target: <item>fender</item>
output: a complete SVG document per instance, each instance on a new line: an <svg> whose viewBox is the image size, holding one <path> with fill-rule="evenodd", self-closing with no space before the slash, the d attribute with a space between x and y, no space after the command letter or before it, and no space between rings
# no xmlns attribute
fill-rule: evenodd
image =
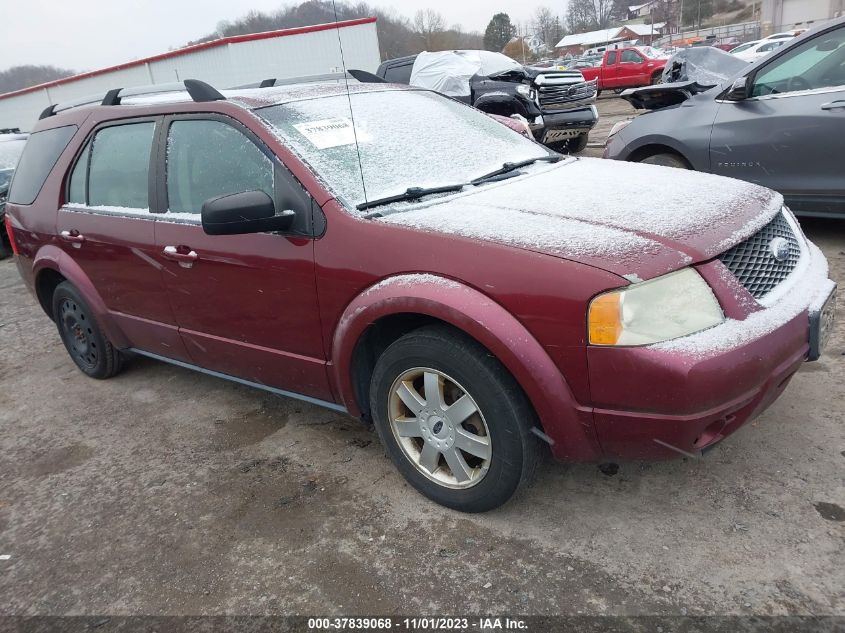
<svg viewBox="0 0 845 633"><path fill-rule="evenodd" d="M351 368L353 354L357 343L368 326L382 317L404 313L415 313L433 317L453 325L486 347L511 373L526 393L541 421L545 432L551 439L552 451L557 458L575 461L593 461L601 455L593 424L592 409L578 405L561 373L537 340L503 307L475 289L446 278L433 275L410 274L390 277L364 291L349 304L340 319L333 338L332 353L332 369L340 397L351 414L360 416L361 412L355 398Z"/></svg>
<svg viewBox="0 0 845 633"><path fill-rule="evenodd" d="M534 103L521 95L517 94L513 95L502 92L489 92L480 96L474 103L474 107L485 112L489 112L495 114L502 114L506 112L510 114L518 114L532 121L541 112Z"/></svg>
<svg viewBox="0 0 845 633"><path fill-rule="evenodd" d="M59 273L75 286L89 304L98 323L111 343L119 349L125 349L130 347L130 343L122 331L113 320L103 300L88 277L79 265L68 255L56 245L48 244L39 249L33 261L33 278L37 284L38 277L46 269L50 269Z"/></svg>

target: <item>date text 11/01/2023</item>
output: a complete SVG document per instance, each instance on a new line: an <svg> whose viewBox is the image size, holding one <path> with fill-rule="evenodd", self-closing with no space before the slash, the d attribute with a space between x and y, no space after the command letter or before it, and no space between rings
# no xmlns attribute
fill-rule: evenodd
<svg viewBox="0 0 845 633"><path fill-rule="evenodd" d="M486 631L505 630L526 631L528 627L524 620L504 617L477 617L473 618L459 617L431 617L397 618L383 617L379 618L353 617L347 618L308 618L308 631L331 630L382 630L399 629L409 631Z"/></svg>

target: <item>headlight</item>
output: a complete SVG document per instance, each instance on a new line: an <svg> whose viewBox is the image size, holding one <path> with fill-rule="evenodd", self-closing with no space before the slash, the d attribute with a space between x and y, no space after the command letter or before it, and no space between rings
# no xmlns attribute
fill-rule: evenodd
<svg viewBox="0 0 845 633"><path fill-rule="evenodd" d="M589 343L595 345L613 345L632 346L653 344L692 334L724 322L724 315L717 300L708 284L694 269L687 268L652 280L600 295L591 301L588 317Z"/></svg>
<svg viewBox="0 0 845 633"><path fill-rule="evenodd" d="M620 121L616 123L612 126L611 130L608 136L608 139L612 138L613 136L626 127L634 120L630 119L628 120Z"/></svg>
<svg viewBox="0 0 845 633"><path fill-rule="evenodd" d="M516 86L516 91L520 94L527 97L530 96L531 90L529 86L524 84L520 84Z"/></svg>

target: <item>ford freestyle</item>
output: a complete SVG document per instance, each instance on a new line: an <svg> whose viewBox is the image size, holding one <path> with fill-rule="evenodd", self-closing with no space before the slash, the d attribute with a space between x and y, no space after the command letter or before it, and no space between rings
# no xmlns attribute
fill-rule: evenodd
<svg viewBox="0 0 845 633"><path fill-rule="evenodd" d="M135 353L371 419L390 457L410 484L437 502L464 511L486 511L506 501L531 476L542 449L569 461L696 455L725 438L771 405L805 361L817 359L832 328L834 287L823 254L805 237L779 194L753 184L694 172L673 172L670 191L662 167L559 156L474 109L430 91L373 83L315 83L220 92L201 82L187 80L182 91L135 97L112 90L97 105L47 109L29 139L11 185L6 222L18 268L82 373L108 379Z"/></svg>

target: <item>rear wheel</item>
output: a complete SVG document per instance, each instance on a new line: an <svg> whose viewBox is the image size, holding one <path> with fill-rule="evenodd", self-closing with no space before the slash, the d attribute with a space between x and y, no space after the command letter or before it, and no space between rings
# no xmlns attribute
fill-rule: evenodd
<svg viewBox="0 0 845 633"><path fill-rule="evenodd" d="M690 169L690 167L683 158L675 154L669 153L660 153L648 157L639 161L642 163L676 168L685 169Z"/></svg>
<svg viewBox="0 0 845 633"><path fill-rule="evenodd" d="M100 379L109 378L120 371L122 364L122 355L108 340L98 324L90 307L73 285L68 282L62 282L56 288L53 295L53 314L61 338L69 354L79 369L89 377Z"/></svg>
<svg viewBox="0 0 845 633"><path fill-rule="evenodd" d="M661 72L653 74L651 80L651 85L656 85L662 83L662 72Z"/></svg>
<svg viewBox="0 0 845 633"><path fill-rule="evenodd" d="M0 236L0 260L6 259L11 256L13 252L5 236ZM1 225L0 229L2 229Z"/></svg>
<svg viewBox="0 0 845 633"><path fill-rule="evenodd" d="M522 391L504 367L476 342L445 327L433 326L411 332L393 343L378 360L371 384L371 408L376 428L389 456L407 481L421 493L440 504L465 512L483 512L497 507L507 501L533 475L540 447L530 428L535 425L533 412Z"/></svg>

